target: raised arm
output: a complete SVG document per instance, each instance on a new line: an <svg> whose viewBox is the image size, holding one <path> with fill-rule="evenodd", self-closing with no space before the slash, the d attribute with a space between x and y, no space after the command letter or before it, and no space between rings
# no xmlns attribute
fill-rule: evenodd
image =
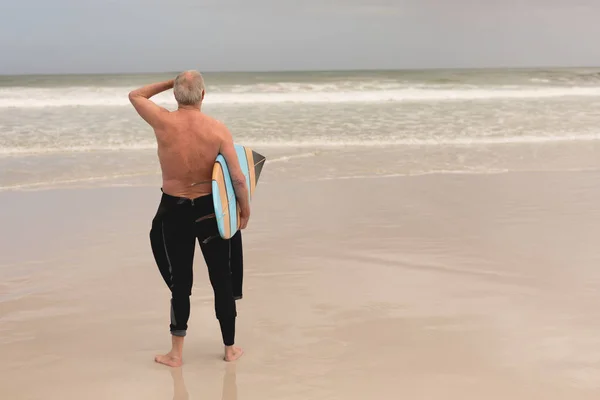
<svg viewBox="0 0 600 400"><path fill-rule="evenodd" d="M174 80L169 80L167 81L150 84L129 92L129 99L132 104L140 116L150 125L155 128L159 126L163 117L169 110L159 106L150 100L151 97L166 90L173 88Z"/></svg>
<svg viewBox="0 0 600 400"><path fill-rule="evenodd" d="M243 173L240 165L234 145L232 136L228 129L223 126L223 133L220 148L220 152L224 157L228 167L237 201L240 207L240 229L245 229L247 225L250 215L250 206L246 178Z"/></svg>

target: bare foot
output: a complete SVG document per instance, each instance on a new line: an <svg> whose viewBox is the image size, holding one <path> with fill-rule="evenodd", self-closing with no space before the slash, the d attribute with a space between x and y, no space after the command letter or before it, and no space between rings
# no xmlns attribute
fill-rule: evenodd
<svg viewBox="0 0 600 400"><path fill-rule="evenodd" d="M172 353L169 353L165 355L159 355L155 357L155 362L163 364L172 367L180 367L182 364L182 359L173 355L170 354Z"/></svg>
<svg viewBox="0 0 600 400"><path fill-rule="evenodd" d="M243 354L244 353L242 349L238 347L234 346L226 346L225 349L225 355L224 360L228 362L231 362L236 360L240 358Z"/></svg>
<svg viewBox="0 0 600 400"><path fill-rule="evenodd" d="M163 364L172 367L180 367L182 364L182 353L183 349L184 337L180 336L176 336L172 335L172 349L168 354L164 355L159 355L155 357L155 362Z"/></svg>

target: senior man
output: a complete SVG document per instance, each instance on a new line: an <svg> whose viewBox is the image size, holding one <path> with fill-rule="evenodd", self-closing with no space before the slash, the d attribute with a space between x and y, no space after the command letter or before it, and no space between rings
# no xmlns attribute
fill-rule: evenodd
<svg viewBox="0 0 600 400"><path fill-rule="evenodd" d="M219 235L215 216L211 189L212 169L218 153L223 155L228 165L240 211L240 229L247 227L250 214L250 208L246 181L238 161L231 134L225 125L203 113L201 109L205 94L204 79L198 71L183 71L173 80L147 85L129 93L129 99L138 113L154 130L158 146L158 156L162 172L162 196L150 232L151 247L160 272L171 293L170 331L172 338L172 349L168 354L156 356L155 361L173 367L182 365L183 344L190 312L190 299L193 280L193 262L196 239L198 241L208 269L210 281L214 292L215 312L220 325L225 350L224 359L229 362L238 359L243 353L242 349L235 346L235 326L237 314L235 300L241 297L241 293L236 295L232 287L231 258L239 261L242 257L241 234L239 230L230 240L224 240ZM176 111L170 111L157 105L149 98L172 88L178 106Z"/></svg>

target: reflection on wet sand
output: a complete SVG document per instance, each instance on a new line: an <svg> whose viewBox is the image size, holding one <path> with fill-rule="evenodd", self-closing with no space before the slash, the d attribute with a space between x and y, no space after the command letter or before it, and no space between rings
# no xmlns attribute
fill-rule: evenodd
<svg viewBox="0 0 600 400"><path fill-rule="evenodd" d="M227 364L223 378L222 395L221 400L237 400L236 366L235 364ZM189 400L189 394L185 385L183 374L183 367L171 368L171 374L173 381L174 391L173 400Z"/></svg>
<svg viewBox="0 0 600 400"><path fill-rule="evenodd" d="M183 374L183 367L177 368L171 368L171 374L173 381L174 391L173 400L189 400L189 394L185 385Z"/></svg>
<svg viewBox="0 0 600 400"><path fill-rule="evenodd" d="M222 396L222 400L237 400L237 394L236 371L236 364L230 363L232 364L227 364L223 380Z"/></svg>

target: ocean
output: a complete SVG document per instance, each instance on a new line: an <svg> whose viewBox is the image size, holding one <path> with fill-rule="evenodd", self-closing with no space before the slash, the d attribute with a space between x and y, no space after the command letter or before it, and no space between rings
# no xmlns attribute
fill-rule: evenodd
<svg viewBox="0 0 600 400"><path fill-rule="evenodd" d="M600 165L595 153L600 139L600 69L576 69L379 71L338 72L205 73L207 92L203 110L229 126L237 142L254 148L285 168L293 168L293 158L315 157L308 165L299 166L298 179L325 179L372 175L376 176L439 173L491 173L517 170L574 169L597 169ZM128 101L127 92L141 85L174 77L175 73L115 75L0 76L0 190L39 189L68 185L100 185L156 183L159 175L153 132L136 114ZM171 90L154 97L155 101L170 109L176 108ZM318 157L325 153L340 161L324 169ZM573 156L573 146L577 146L577 156Z"/></svg>

